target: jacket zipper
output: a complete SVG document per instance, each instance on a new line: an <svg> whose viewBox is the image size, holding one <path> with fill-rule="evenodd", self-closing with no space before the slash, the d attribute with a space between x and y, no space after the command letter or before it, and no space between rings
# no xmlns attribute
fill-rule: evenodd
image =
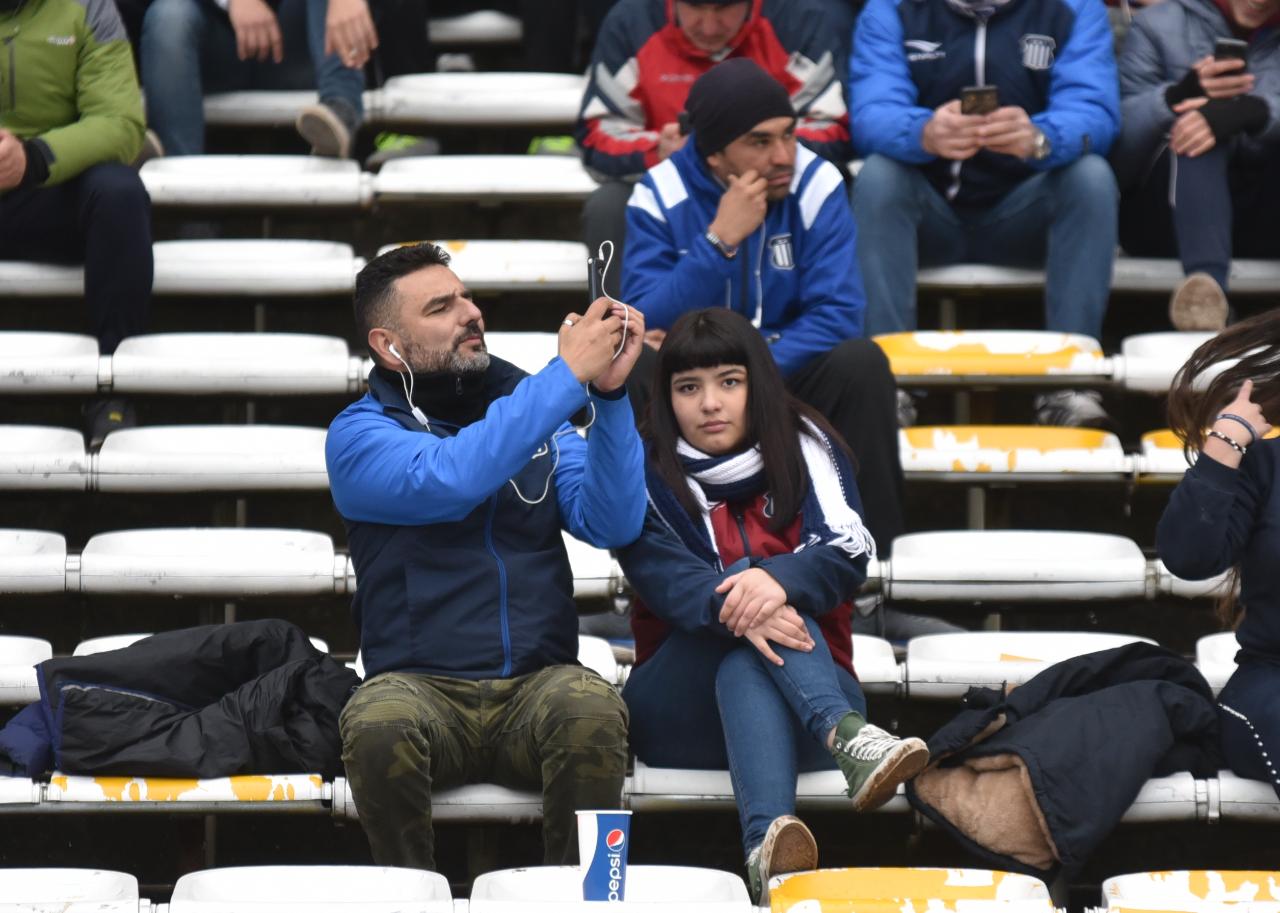
<svg viewBox="0 0 1280 913"><path fill-rule="evenodd" d="M740 293L741 313L750 320L750 314L747 290L749 275L749 267L747 262L749 258L751 235L744 242L745 250L738 250L741 257L741 276Z"/></svg>
<svg viewBox="0 0 1280 913"><path fill-rule="evenodd" d="M510 676L512 663L507 597L507 579L505 567L494 546L492 534L494 517L497 505L497 494L489 498L489 509L485 529L485 539L486 547L494 559L497 566L500 594L500 624L504 658L501 677L505 678Z"/></svg>
<svg viewBox="0 0 1280 913"><path fill-rule="evenodd" d="M975 86L985 86L985 67L987 28L987 23L984 19L977 22L975 37L974 57L975 69ZM951 171L952 175L952 182L947 191L947 200L953 200L960 192L962 161L957 161L952 163Z"/></svg>
<svg viewBox="0 0 1280 913"><path fill-rule="evenodd" d="M744 557L748 558L752 557L749 539L746 531L744 515L741 510L735 510L733 515L737 525L743 549Z"/></svg>

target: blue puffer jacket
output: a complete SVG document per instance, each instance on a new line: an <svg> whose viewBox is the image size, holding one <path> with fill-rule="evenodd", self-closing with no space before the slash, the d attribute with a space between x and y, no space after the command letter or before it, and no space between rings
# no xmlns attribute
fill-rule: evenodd
<svg viewBox="0 0 1280 913"><path fill-rule="evenodd" d="M1120 112L1111 32L1102 0L1008 0L985 20L967 15L945 0L869 0L858 21L850 67L851 130L855 146L865 155L880 154L924 168L934 186L956 205L990 205L1031 174L1068 165L1089 152L1106 155L1119 129ZM921 145L922 130L938 106L958 98L962 88L972 85L997 86L1000 106L1021 106L1050 141L1051 154L1041 162L1030 162L984 150L963 163L939 159L926 152Z"/></svg>
<svg viewBox="0 0 1280 913"><path fill-rule="evenodd" d="M429 432L411 414L403 392L373 370L368 394L342 412L331 424L326 442L326 460L334 502L345 521L360 588L353 602L367 677L387 671L409 671L468 679L508 678L576 660L577 620L570 569L560 530L602 548L626 545L640 533L645 512L642 451L628 398L591 397L596 418L585 442L567 422L589 399L566 364L558 357L533 377L494 357L484 379L485 417L462 427L431 419Z"/></svg>
<svg viewBox="0 0 1280 913"><path fill-rule="evenodd" d="M1212 55L1216 38L1235 38L1223 14L1211 0L1170 0L1142 9L1133 20L1120 55L1119 68L1122 100L1123 126L1111 158L1122 190L1142 179L1168 142L1168 135L1175 119L1165 100L1165 89L1180 80L1198 58ZM1271 113L1266 127L1254 136L1240 135L1241 152L1261 157L1265 146L1273 149L1280 140L1280 29L1267 28L1254 35L1247 52L1247 68L1256 78L1253 94L1265 100Z"/></svg>
<svg viewBox="0 0 1280 913"><path fill-rule="evenodd" d="M709 307L726 306L747 317L766 337L781 371L788 375L841 342L861 335L865 300L855 250L856 232L840 170L799 145L791 191L785 199L769 206L764 223L741 245L737 256L728 260L705 237L725 189L698 155L691 139L681 150L650 170L636 186L627 208L627 234L622 297L645 314L647 327L667 329L685 312Z"/></svg>

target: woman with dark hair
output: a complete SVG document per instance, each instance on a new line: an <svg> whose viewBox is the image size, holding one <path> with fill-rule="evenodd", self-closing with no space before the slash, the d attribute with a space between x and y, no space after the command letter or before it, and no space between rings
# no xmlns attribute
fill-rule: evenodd
<svg viewBox="0 0 1280 913"><path fill-rule="evenodd" d="M1203 579L1234 569L1220 609L1225 623L1235 628L1240 647L1236 670L1218 697L1224 757L1236 775L1270 782L1280 796L1280 699L1280 511L1280 439L1263 440L1272 427L1268 420L1280 414L1280 310L1274 310L1231 326L1199 347L1174 379L1168 406L1171 427L1184 443L1189 458L1199 455L1173 493L1157 529L1157 552L1171 572L1186 579ZM1234 583L1239 580L1239 599L1234 598Z"/></svg>
<svg viewBox="0 0 1280 913"><path fill-rule="evenodd" d="M927 763L928 753L921 739L899 739L865 721L866 702L852 669L849 602L862 582L875 544L859 516L860 502L846 448L821 417L789 394L764 338L746 319L724 308L687 313L674 324L659 352L646 425L649 508L641 538L620 552L621 565L639 597L632 616L638 657L623 694L631 712L630 739L636 755L651 766L730 770L736 796L753 896L765 899L771 875L817 867L815 838L793 814L797 771L841 768L856 811L875 809Z"/></svg>

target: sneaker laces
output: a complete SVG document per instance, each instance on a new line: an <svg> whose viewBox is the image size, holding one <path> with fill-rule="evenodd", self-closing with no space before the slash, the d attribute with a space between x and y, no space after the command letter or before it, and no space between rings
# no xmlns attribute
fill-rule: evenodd
<svg viewBox="0 0 1280 913"><path fill-rule="evenodd" d="M875 761L881 758L902 740L872 724L866 723L850 741L836 740L836 748L856 761Z"/></svg>

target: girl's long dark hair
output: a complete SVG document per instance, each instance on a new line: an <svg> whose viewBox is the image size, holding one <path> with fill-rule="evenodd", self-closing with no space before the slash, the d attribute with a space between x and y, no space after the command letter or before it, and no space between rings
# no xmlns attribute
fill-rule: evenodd
<svg viewBox="0 0 1280 913"><path fill-rule="evenodd" d="M699 507L688 487L686 475L675 447L681 433L671 403L671 378L679 372L722 365L741 365L746 368L748 388L747 408L751 440L745 446L759 443L774 510L769 526L775 532L788 527L798 513L809 487L809 478L797 435L809 432L801 418L808 418L851 460L848 448L820 414L791 396L764 338L744 317L726 309L707 309L687 313L676 321L660 348L652 381L651 398L642 428L655 469L693 519L699 517Z"/></svg>
<svg viewBox="0 0 1280 913"><path fill-rule="evenodd" d="M1170 427L1182 442L1188 460L1203 447L1207 433L1215 418L1234 398L1245 379L1253 379L1252 399L1271 423L1280 419L1280 309L1272 309L1231 326L1199 346L1175 376L1168 397L1167 414ZM1229 576L1225 594L1218 602L1218 614L1225 626L1235 627L1242 614L1234 595L1239 573L1238 565ZM1223 362L1236 362L1222 369Z"/></svg>

